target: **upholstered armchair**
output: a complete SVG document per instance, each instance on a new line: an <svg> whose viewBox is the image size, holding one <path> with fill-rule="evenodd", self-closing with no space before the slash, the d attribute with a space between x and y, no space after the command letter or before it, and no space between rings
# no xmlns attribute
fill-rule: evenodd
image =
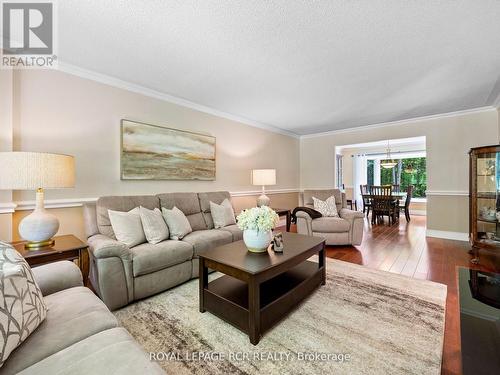
<svg viewBox="0 0 500 375"><path fill-rule="evenodd" d="M303 206L313 208L313 197L318 199L325 200L333 195L335 199L339 217L323 217L312 219L306 212L300 211L296 213L297 221L297 233L312 236L324 237L327 245L360 245L363 237L364 217L364 213L347 209L347 204L345 194L338 189L327 189L325 190L305 190L303 193Z"/></svg>

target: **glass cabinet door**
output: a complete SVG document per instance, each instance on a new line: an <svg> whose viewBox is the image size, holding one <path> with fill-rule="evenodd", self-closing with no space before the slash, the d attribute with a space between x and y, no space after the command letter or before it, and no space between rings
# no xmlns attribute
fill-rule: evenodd
<svg viewBox="0 0 500 375"><path fill-rule="evenodd" d="M476 186L477 208L476 216L477 220L477 232L476 237L481 242L487 244L500 246L500 201L499 197L500 185L500 172L498 167L500 166L500 153L494 152L490 153L481 153L477 155L476 164Z"/></svg>

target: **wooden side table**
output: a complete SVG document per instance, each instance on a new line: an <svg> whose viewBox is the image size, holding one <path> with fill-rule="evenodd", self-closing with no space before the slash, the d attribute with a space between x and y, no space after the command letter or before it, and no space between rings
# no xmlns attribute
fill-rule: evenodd
<svg viewBox="0 0 500 375"><path fill-rule="evenodd" d="M64 235L54 237L55 242L53 246L49 246L31 250L24 247L26 241L21 241L13 242L12 245L26 260L28 264L32 267L63 260L67 260L71 261L78 260L78 265L82 273L84 285L88 287L89 265L88 245L73 235Z"/></svg>
<svg viewBox="0 0 500 375"><path fill-rule="evenodd" d="M290 231L291 223L291 210L289 209L271 208L280 216L286 216L286 231L288 232Z"/></svg>

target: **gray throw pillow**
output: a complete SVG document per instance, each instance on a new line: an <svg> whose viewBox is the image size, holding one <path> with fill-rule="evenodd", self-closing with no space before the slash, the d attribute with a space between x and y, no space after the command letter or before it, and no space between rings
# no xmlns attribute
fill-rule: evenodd
<svg viewBox="0 0 500 375"><path fill-rule="evenodd" d="M47 310L42 293L35 280L32 272L29 266L23 257L14 249L10 245L0 242L0 291L1 295L0 324L3 338L0 342L0 366L1 368L11 352L19 346L41 323L46 318Z"/></svg>
<svg viewBox="0 0 500 375"><path fill-rule="evenodd" d="M209 203L214 226L216 229L224 227L230 225L236 224L234 212L231 202L226 198L220 205L215 203L211 201Z"/></svg>
<svg viewBox="0 0 500 375"><path fill-rule="evenodd" d="M127 212L108 210L109 217L116 239L120 242L124 243L130 248L140 244L146 242L146 239L141 220L139 207L137 207Z"/></svg>
<svg viewBox="0 0 500 375"><path fill-rule="evenodd" d="M169 238L169 230L167 224L166 224L161 211L157 208L150 210L146 208L141 206L140 209L140 215L145 235L148 242L152 244L156 244L160 242Z"/></svg>
<svg viewBox="0 0 500 375"><path fill-rule="evenodd" d="M173 209L167 209L162 206L162 212L165 220L169 229L170 234L170 238L174 240L180 240L186 235L192 232L191 226L186 216L181 210L174 206Z"/></svg>

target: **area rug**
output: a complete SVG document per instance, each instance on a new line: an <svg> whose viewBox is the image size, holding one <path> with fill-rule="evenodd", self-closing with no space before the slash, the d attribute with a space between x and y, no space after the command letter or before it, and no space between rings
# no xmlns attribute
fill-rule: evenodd
<svg viewBox="0 0 500 375"><path fill-rule="evenodd" d="M439 374L441 368L445 315L446 285L415 279L335 260L327 260L327 282L263 337L257 346L250 345L248 336L208 312L200 313L198 309L198 280L193 280L178 287L133 304L115 312L117 318L157 363L170 374L413 374ZM221 275L216 273L211 275L212 279Z"/></svg>

